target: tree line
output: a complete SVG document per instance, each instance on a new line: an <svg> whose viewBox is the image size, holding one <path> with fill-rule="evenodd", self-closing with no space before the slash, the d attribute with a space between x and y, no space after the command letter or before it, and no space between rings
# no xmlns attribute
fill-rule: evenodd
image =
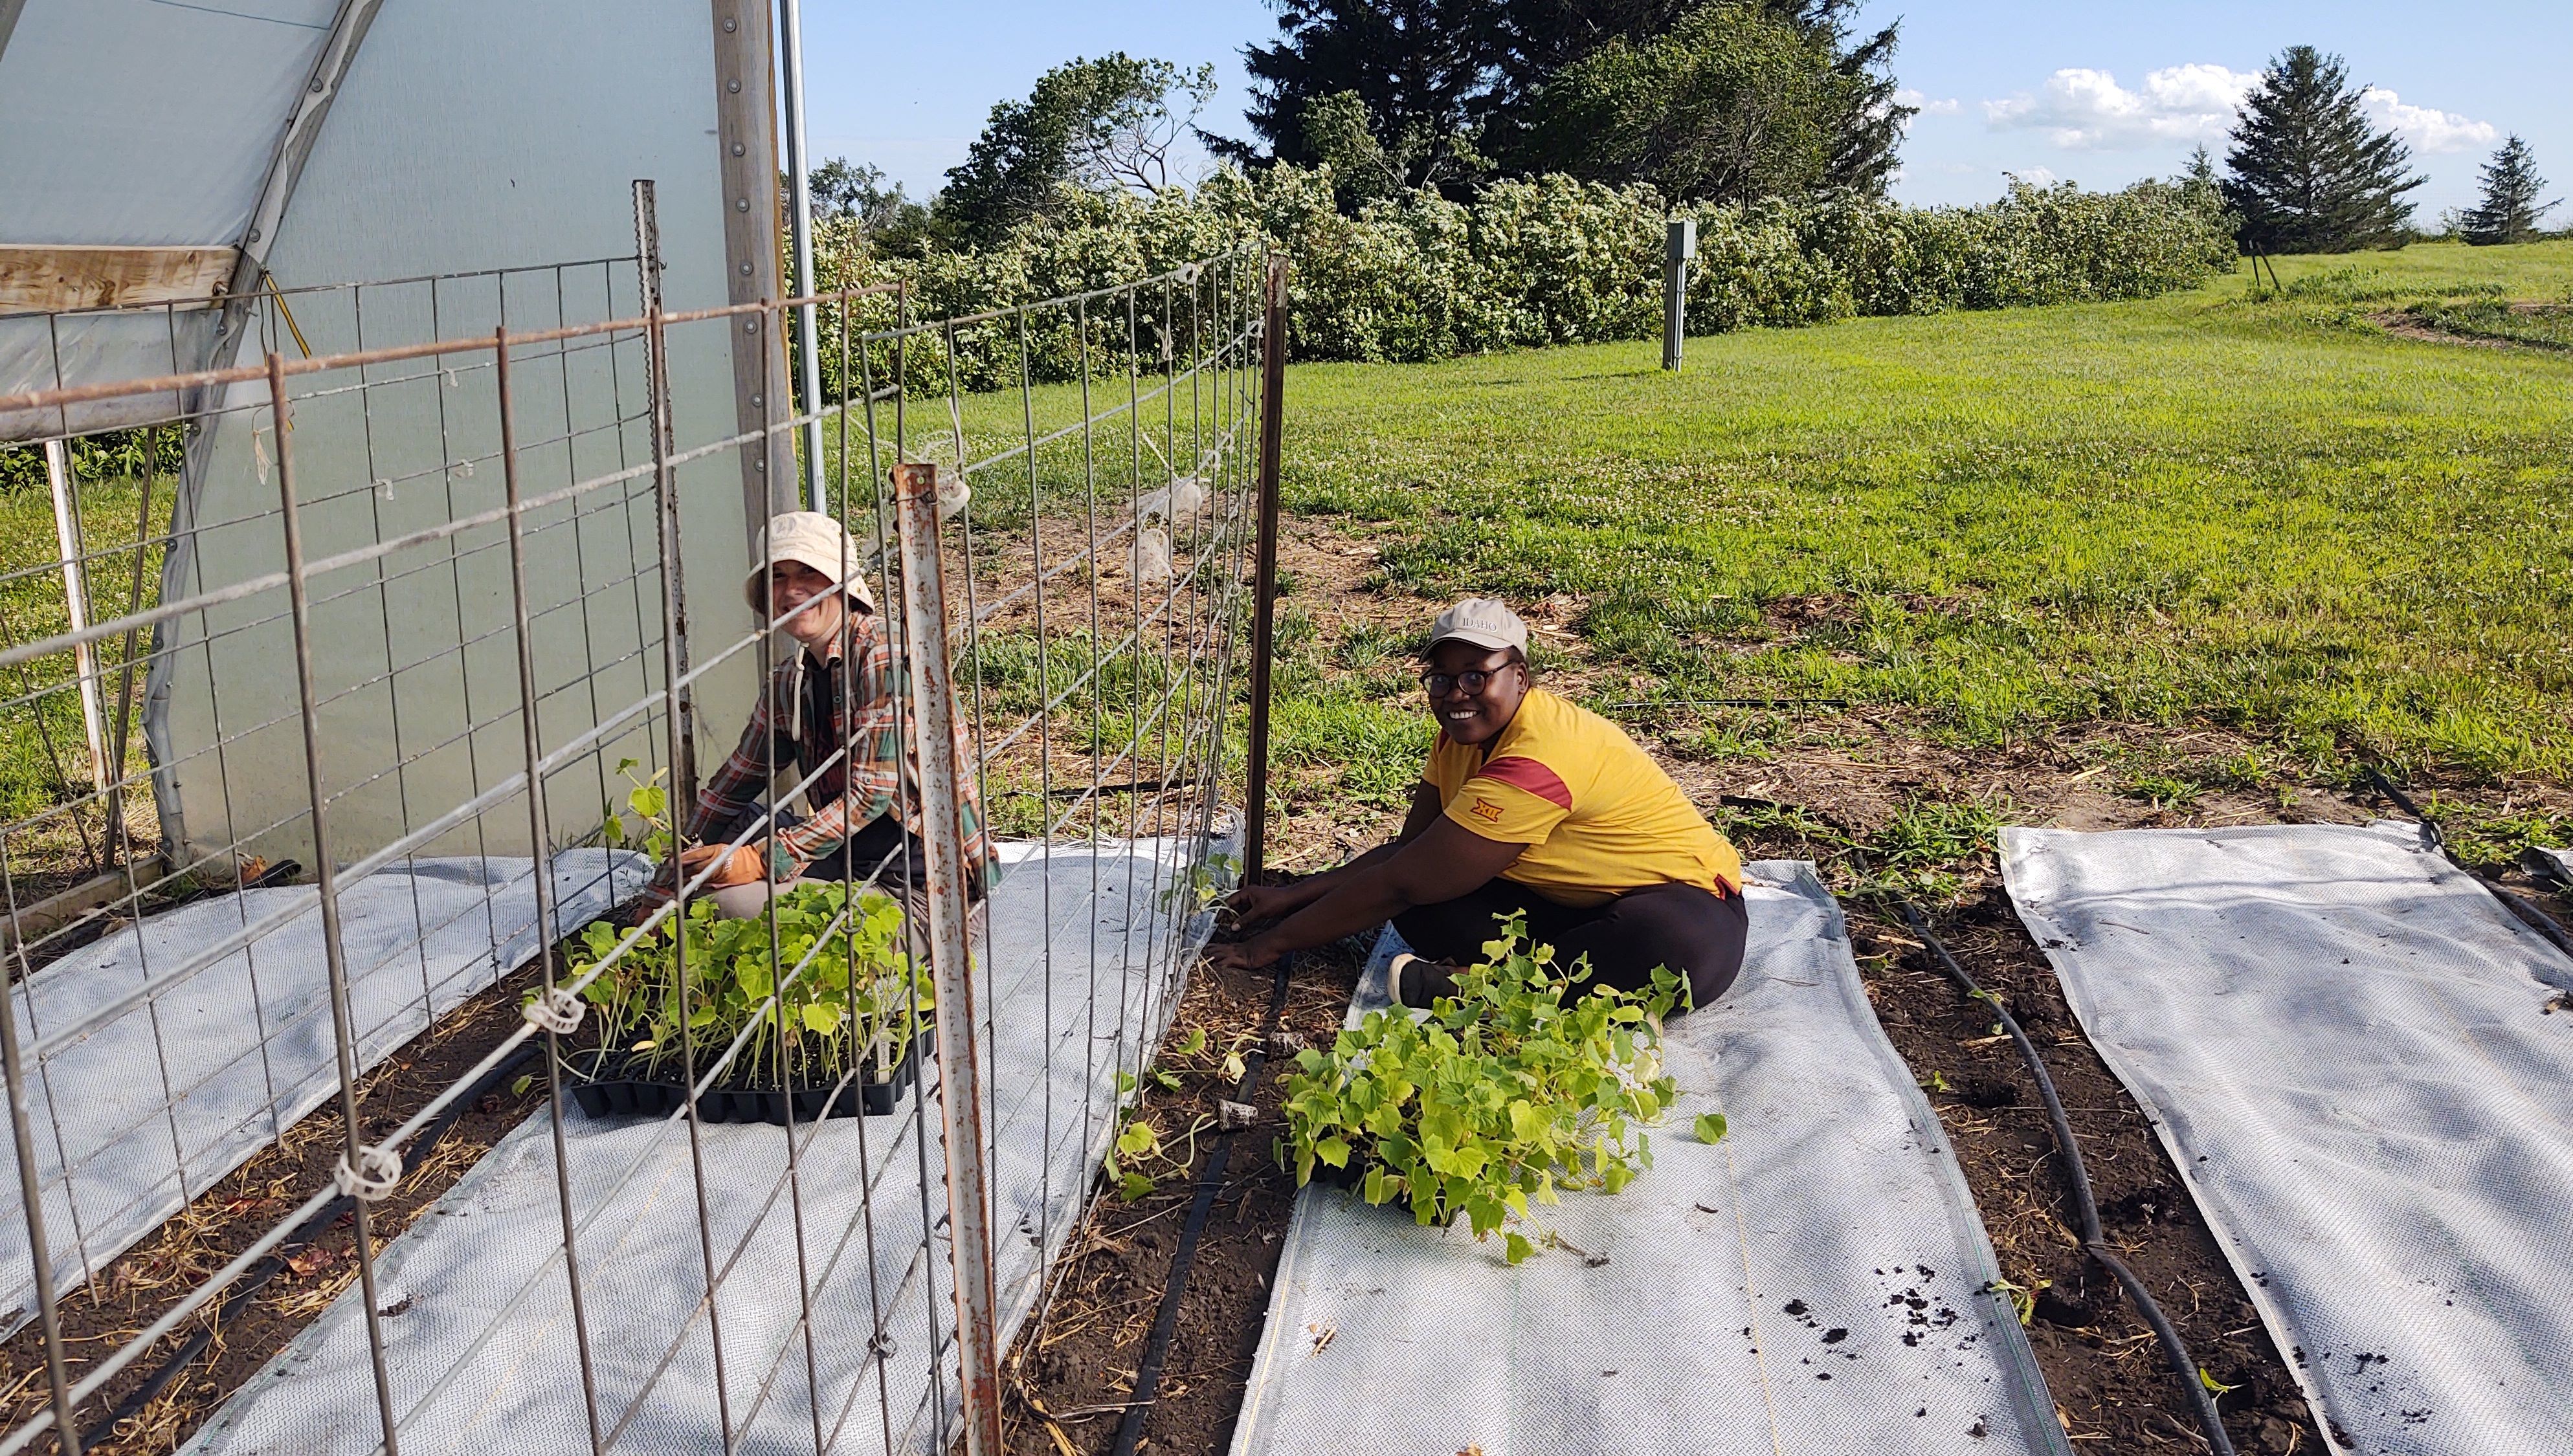
<svg viewBox="0 0 2573 1456"><path fill-rule="evenodd" d="M1839 196L1881 202L1914 108L1901 104L1892 68L1901 28L1857 26L1858 0L1279 0L1278 38L1244 49L1254 86L1249 139L1220 136L1199 125L1217 90L1214 68L1114 53L1049 70L1026 98L1003 101L934 199L911 199L874 169L835 159L813 174L817 212L860 222L873 248L900 257L1000 248L1021 228L1073 219L1081 196L1123 192L1148 198L1191 181L1173 160L1191 142L1249 174L1281 166L1326 170L1336 205L1349 217L1424 190L1461 203L1494 182L1556 176L1614 188L1647 187L1676 203L1716 207ZM2238 111L2221 164L2202 147L2176 184L2220 199L2240 249L2254 253L2340 252L2400 246L2420 236L2409 195L2424 184L2401 137L2374 124L2342 58L2298 45L2274 57ZM2528 145L2514 134L2483 170L2480 204L2443 222L2471 243L2519 242L2535 236L2552 208Z"/></svg>

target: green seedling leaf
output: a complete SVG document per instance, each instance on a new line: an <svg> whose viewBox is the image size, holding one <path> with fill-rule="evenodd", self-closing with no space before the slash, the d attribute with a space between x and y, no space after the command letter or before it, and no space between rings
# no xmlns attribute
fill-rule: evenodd
<svg viewBox="0 0 2573 1456"><path fill-rule="evenodd" d="M1239 1084L1247 1074L1247 1064L1239 1052L1226 1054L1222 1068L1223 1080L1230 1084Z"/></svg>
<svg viewBox="0 0 2573 1456"><path fill-rule="evenodd" d="M1159 1141L1158 1132L1147 1122L1139 1120L1129 1124L1119 1135L1116 1145L1119 1152L1129 1157L1138 1156L1158 1149Z"/></svg>
<svg viewBox="0 0 2573 1456"><path fill-rule="evenodd" d="M2201 1365L2197 1371L2197 1376L2202 1386L2212 1394L2220 1397L2238 1388L2237 1386L2219 1383Z"/></svg>
<svg viewBox="0 0 2573 1456"><path fill-rule="evenodd" d="M1561 968L1550 948L1528 945L1523 917L1504 918L1481 963L1458 970L1455 995L1441 999L1424 1021L1398 1008L1373 1012L1323 1045L1299 1050L1285 1081L1284 1108L1289 1128L1280 1153L1307 1181L1315 1165L1366 1167L1358 1192L1371 1203L1402 1203L1422 1226L1463 1225L1479 1239L1499 1232L1514 1263L1551 1236L1541 1225L1509 1226L1535 1207L1554 1204L1562 1186L1618 1191L1652 1161L1643 1127L1664 1113L1677 1092L1659 1058L1663 1024L1683 986L1666 972L1645 992L1597 986L1584 962Z"/></svg>
<svg viewBox="0 0 2573 1456"><path fill-rule="evenodd" d="M1694 1130L1699 1142L1711 1144L1721 1141L1728 1129L1728 1120L1722 1113L1705 1113L1697 1116L1694 1121Z"/></svg>
<svg viewBox="0 0 2573 1456"><path fill-rule="evenodd" d="M1195 1056L1202 1052L1207 1044L1207 1037L1204 1028L1193 1028L1187 1037L1174 1046L1173 1050L1180 1056Z"/></svg>
<svg viewBox="0 0 2573 1456"><path fill-rule="evenodd" d="M1131 1203L1139 1200L1150 1193L1156 1186L1155 1179L1142 1173L1128 1172L1123 1175L1120 1181L1120 1192L1123 1200Z"/></svg>
<svg viewBox="0 0 2573 1456"><path fill-rule="evenodd" d="M531 1074L518 1076L511 1085L511 1096L524 1096L533 1084L533 1078Z"/></svg>
<svg viewBox="0 0 2573 1456"><path fill-rule="evenodd" d="M1528 1239L1516 1232L1505 1232L1505 1262L1514 1266L1528 1257L1534 1252L1534 1246Z"/></svg>

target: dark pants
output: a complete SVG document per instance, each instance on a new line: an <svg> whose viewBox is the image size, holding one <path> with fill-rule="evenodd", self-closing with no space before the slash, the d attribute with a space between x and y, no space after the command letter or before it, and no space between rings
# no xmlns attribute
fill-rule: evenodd
<svg viewBox="0 0 2573 1456"><path fill-rule="evenodd" d="M1564 907L1516 881L1497 878L1455 900L1416 907L1395 917L1392 924L1417 955L1433 961L1461 967L1481 960L1483 944L1496 935L1495 918L1523 910L1532 942L1553 947L1555 967L1568 970L1577 958L1587 956L1594 983L1631 991L1648 990L1654 968L1666 968L1684 978L1691 994L1686 1006L1705 1007L1720 997L1737 978L1744 955L1748 926L1746 901L1740 894L1717 895L1692 885L1664 884L1631 891L1594 907Z"/></svg>

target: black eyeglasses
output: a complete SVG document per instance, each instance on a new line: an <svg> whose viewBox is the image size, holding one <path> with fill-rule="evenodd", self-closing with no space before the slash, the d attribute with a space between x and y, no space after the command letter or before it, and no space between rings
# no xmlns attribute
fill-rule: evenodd
<svg viewBox="0 0 2573 1456"><path fill-rule="evenodd" d="M1499 668L1470 670L1456 674L1434 672L1423 674L1419 680L1430 697L1441 697L1460 687L1468 695L1479 694L1491 680L1507 670L1507 664Z"/></svg>

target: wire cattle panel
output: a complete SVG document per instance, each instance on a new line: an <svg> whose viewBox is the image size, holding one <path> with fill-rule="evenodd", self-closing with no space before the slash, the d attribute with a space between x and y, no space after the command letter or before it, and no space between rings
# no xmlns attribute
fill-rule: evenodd
<svg viewBox="0 0 2573 1456"><path fill-rule="evenodd" d="M151 742L84 791L68 770L0 825L14 995L1 1002L30 1332L0 1455L69 1435L364 1452L547 1431L546 1445L905 1449L990 1444L999 1351L1038 1302L1239 857L1227 795L1246 625L1264 260L1248 253L964 320L915 322L899 290L815 299L825 401L762 431L698 433L700 360L748 323L772 330L791 302L660 312L646 225L638 291L603 275L593 308L525 315L511 279L434 285L399 308L380 290L298 305L301 348L258 366L0 397L12 417L110 396L197 401L144 443L148 491L170 438L187 442L179 507L138 507L129 596L80 620L5 625L10 751L40 752L102 676L149 670ZM877 606L799 647L798 606L770 618L710 497L739 504L740 458L820 428L825 499ZM213 1425L181 1371L220 1319L287 1303L259 1291L333 1234L337 1215L354 1261L318 1281L338 1302ZM524 1066L541 1104L407 1233L405 1152ZM426 1092L369 1075L470 1020L497 995L524 1005ZM128 1279L118 1253L184 1203L194 1273ZM271 1196L242 1199L223 1179L267 1142L298 1148L333 1145L335 1173L255 1161ZM728 846L795 880L741 905ZM794 729L733 738L763 692L795 714ZM717 851L636 895L694 829ZM867 834L823 844L835 804L864 802ZM60 1302L84 1278L116 1301ZM176 1027L221 1028L172 1055Z"/></svg>

